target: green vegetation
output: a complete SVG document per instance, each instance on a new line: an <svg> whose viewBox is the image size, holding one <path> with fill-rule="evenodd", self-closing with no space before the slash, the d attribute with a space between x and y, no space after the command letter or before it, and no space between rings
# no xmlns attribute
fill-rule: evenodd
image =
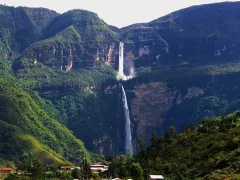
<svg viewBox="0 0 240 180"><path fill-rule="evenodd" d="M240 111L224 116L202 121L197 127L196 130L190 123L185 129L183 133L177 133L176 128L172 126L164 136L158 137L156 133L152 133L152 143L150 147L145 147L143 140L138 140L140 151L137 155L133 157L128 154L126 156L122 155L112 158L106 158L105 163L109 164L109 171L106 173L101 173L98 175L91 175L88 168L87 162L83 161L80 164L82 171L75 169L72 173L64 171L59 171L56 166L49 166L45 169L40 167L37 162L33 162L34 166L26 170L34 173L29 177L33 178L40 177L61 179L63 178L67 179L83 177L91 177L94 179L98 179L101 177L120 177L125 179L132 178L137 180L141 180L148 177L151 174L159 174L163 175L165 179L173 180L184 179L200 179L205 180L228 179L230 180L239 179L240 168L240 157L239 159L240 148L239 144L240 140ZM13 133L19 131L15 128L7 126L5 126L12 129ZM38 167L41 171L34 171L34 167ZM10 179L17 176L13 175L8 178ZM17 143L21 145L23 143Z"/></svg>
<svg viewBox="0 0 240 180"><path fill-rule="evenodd" d="M60 50L61 48L62 52L69 48L69 44L70 45L75 48L76 48L75 51L81 52L83 48L83 43L80 36L76 30L73 26L69 26L69 27L60 32L53 37L50 38L45 40L40 41L29 47L24 53L22 60L23 62L25 59L31 59L32 61L32 65L34 60L37 60L42 63L45 64L53 66L59 64L61 60L60 55ZM56 57L55 53L59 55Z"/></svg>
<svg viewBox="0 0 240 180"><path fill-rule="evenodd" d="M59 87L74 89L80 89L88 87L99 86L103 84L107 81L113 82L116 81L116 72L112 68L103 66L94 68L91 70L82 69L77 71L65 72L47 67L40 63L35 66L32 64L32 60L26 59L19 65L24 69L19 69L16 74L19 80L23 87L28 88L34 89L53 88L61 88Z"/></svg>
<svg viewBox="0 0 240 180"><path fill-rule="evenodd" d="M51 152L53 157L60 158L62 162L66 160L72 161L77 158L81 158L85 157L90 161L90 156L86 150L82 142L76 139L68 129L50 117L56 117L56 111L49 102L46 102L42 99L35 93L31 93L31 96L25 91L1 78L0 81L0 113L0 119L6 123L19 128L24 132L24 136L20 136L17 134L23 134L20 132L13 133L11 138L16 138L17 137L32 144L40 149L46 149ZM25 156L30 156L30 150L27 145L26 147L21 149L26 150ZM13 147L18 144L11 144L11 141L7 143ZM6 157L6 161L10 157L14 158L8 154ZM16 148L12 148L13 151L18 149ZM45 113L44 109L49 109ZM13 158L8 160L13 161ZM46 159L40 158L44 161ZM43 148L46 146L48 148ZM21 145L24 147L24 144ZM41 155L44 157L44 154ZM39 141L40 143L36 142Z"/></svg>
<svg viewBox="0 0 240 180"><path fill-rule="evenodd" d="M121 107L116 72L112 67L98 66L95 60L102 56L107 56L110 46L115 44L113 52L113 64L118 56L117 44L120 38L125 42L125 54L134 60L138 77L123 83L127 93L130 110L145 112L149 119L154 119L154 114L147 111L153 107L147 105L147 101L136 104L135 95L141 97L141 93L146 94L154 107L156 99L167 104L166 111L157 116L155 121L162 122L158 127L150 127L152 122L143 122L143 129L138 128L139 122L134 119L136 115L131 114L133 136L136 140L149 123L149 132L154 129L159 132L173 124L177 127L172 127L168 133L161 137L154 134L152 140L152 144L149 148L145 148L143 142L139 141L141 151L136 157L126 156L119 156L111 161L110 173L114 176L137 179L143 179L149 174L159 173L170 179L216 179L239 178L239 113L229 115L202 122L196 130L190 126L181 135L175 130L190 122L195 123L204 118L211 118L217 115L226 114L240 108L239 76L240 72L239 55L239 3L226 3L195 7L176 12L162 18L146 24L140 24L121 29L109 26L94 13L82 10L73 10L60 15L53 11L41 8L9 7L0 5L0 161L0 165L20 168L25 163L27 167L27 172L33 173L35 179L43 177L65 179L82 176L80 172L58 172L53 168L39 167L48 164L64 164L75 163L85 157L88 162L93 159L102 160L102 156L89 153L80 139L84 141L87 148L93 152L111 155L122 153L121 147L124 143L124 119ZM158 95L158 91L151 91L153 81L167 86L155 99L151 97L152 92ZM146 85L145 92L139 92L135 91L141 84ZM64 71L71 61L73 67L69 73ZM146 51L143 56L139 56L139 51L144 47ZM41 171L35 172L38 167ZM95 180L100 177L95 175ZM107 174L99 174L103 177Z"/></svg>
<svg viewBox="0 0 240 180"><path fill-rule="evenodd" d="M74 27L82 38L85 43L95 44L98 43L107 42L110 40L114 40L118 35L102 20L97 16L97 14L87 11L83 10L71 10L61 15L54 19L44 31L44 35L43 36L45 39L53 36L70 26L73 25Z"/></svg>
<svg viewBox="0 0 240 180"><path fill-rule="evenodd" d="M55 11L43 8L31 8L23 7L24 11L25 10L29 17L31 21L35 26L39 35L41 35L41 31L48 26L49 23L59 14L55 12Z"/></svg>
<svg viewBox="0 0 240 180"><path fill-rule="evenodd" d="M17 166L16 170L12 174L5 178L5 180L43 180L41 179L48 180L63 180L84 179L100 179L100 177L98 174L94 174L90 172L89 165L87 159L83 159L78 163L78 167L75 168L70 170L62 169L61 166L54 164L43 165L37 160L32 160L31 165L27 164L22 164ZM102 175L102 173L99 174Z"/></svg>
<svg viewBox="0 0 240 180"><path fill-rule="evenodd" d="M240 120L239 112L238 112L224 116L201 122L196 131L190 126L186 128L185 132L177 135L175 127L171 127L170 132L159 138L155 135L153 135L151 148L146 149L142 149L137 158L145 171L146 174L157 173L161 173L167 177L174 179L228 179L226 178L232 179L237 178L240 171L238 163L240 163L239 155L240 145L239 147L240 129L239 130Z"/></svg>
<svg viewBox="0 0 240 180"><path fill-rule="evenodd" d="M240 140L240 111L224 116L202 121L195 130L191 124L187 127L183 133L178 134L175 127L170 127L169 132L166 132L164 136L158 137L156 133L153 133L152 138L152 143L150 147L146 148L143 141L139 139L139 144L140 152L133 158L122 156L120 156L111 161L110 172L114 177L133 177L139 174L139 178L135 177L134 179L140 179L142 172L141 167L143 170L145 178L151 174L162 174L167 179L204 179L208 180L225 179L239 179L240 167L240 148L239 144ZM130 175L133 170L134 174ZM132 162L133 164L129 166Z"/></svg>
<svg viewBox="0 0 240 180"><path fill-rule="evenodd" d="M138 86L142 86L145 84L150 85L156 83L163 83L167 85L166 91L173 93L171 97L167 95L167 98L173 98L170 107L162 118L164 119L164 123L160 125L165 129L172 125L176 126L177 130L182 130L181 128L191 122L197 124L202 119L211 118L215 116L225 115L239 109L240 108L239 97L240 97L239 90L239 85L240 81L236 78L240 75L239 63L229 63L227 64L219 64L195 67L191 66L174 68L163 68L145 66L137 69L137 77L125 83L124 85L126 89L136 90ZM146 90L151 92L153 88L151 86ZM162 129L156 132L162 135ZM155 127L151 128L154 132ZM137 92L141 94L145 92ZM149 95L153 97L157 95Z"/></svg>
<svg viewBox="0 0 240 180"><path fill-rule="evenodd" d="M185 80L186 78L190 78L194 76L217 76L221 75L222 76L230 74L239 73L240 71L240 63L236 62L234 63L228 63L209 65L190 66L180 66L176 67L162 66L158 67L158 66L153 67L147 66L143 66L136 69L136 72L138 76L137 78L138 82L159 81L159 80L166 81L174 81Z"/></svg>
<svg viewBox="0 0 240 180"><path fill-rule="evenodd" d="M40 15L41 13L41 16L36 16L32 9L28 8L19 7L17 8L0 5L0 41L2 41L5 45L8 52L11 52L12 55L17 54L15 53L23 52L25 48L26 48L33 43L37 41L40 36L40 29L43 29L46 25L48 23L58 14L54 12L46 9L40 8L36 8L34 11L38 13Z"/></svg>
<svg viewBox="0 0 240 180"><path fill-rule="evenodd" d="M89 150L96 153L102 153L110 155L117 151L119 144L114 143L118 141L117 138L116 129L118 128L117 115L117 107L118 100L116 94L110 95L106 95L103 91L99 90L97 92L93 89L88 88L83 92L79 93L75 93L59 95L54 97L48 97L53 103L56 109L58 109L61 114L60 122L61 122L74 132L74 135L78 138L84 141L87 148Z"/></svg>
<svg viewBox="0 0 240 180"><path fill-rule="evenodd" d="M126 179L133 178L133 177L140 180L143 178L143 172L141 166L137 163L136 163L134 158L129 154L125 155L127 156L121 155L116 157L112 159L113 158L106 158L107 161L110 162L109 173L110 176L113 177L117 177Z"/></svg>
<svg viewBox="0 0 240 180"><path fill-rule="evenodd" d="M47 146L44 145L37 140L32 136L28 135L25 133L19 128L17 126L11 125L3 121L0 121L0 138L1 145L0 148L0 155L2 160L0 161L0 165L3 166L10 166L14 167L18 164L27 163L25 164L30 164L32 160L36 159L37 160L41 162L43 164L50 164L54 163L59 164L69 163L62 158L64 157L62 157Z"/></svg>

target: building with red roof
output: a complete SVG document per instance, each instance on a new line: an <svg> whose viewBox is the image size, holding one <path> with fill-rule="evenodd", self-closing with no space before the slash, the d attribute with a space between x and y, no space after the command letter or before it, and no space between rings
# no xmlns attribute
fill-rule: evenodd
<svg viewBox="0 0 240 180"><path fill-rule="evenodd" d="M13 169L12 168L4 167L0 167L0 178L4 177L12 173Z"/></svg>

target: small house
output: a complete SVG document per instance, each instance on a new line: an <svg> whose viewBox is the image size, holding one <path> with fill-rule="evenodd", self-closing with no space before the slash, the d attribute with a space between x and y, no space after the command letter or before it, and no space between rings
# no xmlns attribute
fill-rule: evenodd
<svg viewBox="0 0 240 180"><path fill-rule="evenodd" d="M103 172L108 170L108 166L97 164L95 165L90 165L90 169L92 173L96 173Z"/></svg>
<svg viewBox="0 0 240 180"><path fill-rule="evenodd" d="M75 169L77 167L73 166L61 166L60 169L61 170L71 171Z"/></svg>
<svg viewBox="0 0 240 180"><path fill-rule="evenodd" d="M163 180L165 178L161 175L149 175L149 180Z"/></svg>

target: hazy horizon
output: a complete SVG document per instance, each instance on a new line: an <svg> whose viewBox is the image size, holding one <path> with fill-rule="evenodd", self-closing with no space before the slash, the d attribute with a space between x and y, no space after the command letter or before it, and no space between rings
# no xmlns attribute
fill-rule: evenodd
<svg viewBox="0 0 240 180"><path fill-rule="evenodd" d="M195 0L194 2L191 0L182 0L181 2L177 2L173 0L164 1L158 0L151 0L147 1L131 0L121 0L121 2L114 2L114 0L101 0L101 2L98 0L69 0L66 2L61 1L61 2L54 0L50 1L44 0L40 1L28 0L21 0L21 3L17 0L0 0L0 4L10 6L19 7L17 6L36 7L41 7L50 9L55 11L59 13L63 13L73 9L82 9L91 11L97 13L99 17L109 24L121 28L132 24L139 23L143 23L148 22L178 10L192 6L197 5L214 3L223 2L227 2L220 0ZM236 2L234 1L227 1L230 2Z"/></svg>

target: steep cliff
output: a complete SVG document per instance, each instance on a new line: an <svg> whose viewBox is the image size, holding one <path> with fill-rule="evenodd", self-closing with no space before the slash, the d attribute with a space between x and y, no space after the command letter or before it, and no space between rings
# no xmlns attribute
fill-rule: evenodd
<svg viewBox="0 0 240 180"><path fill-rule="evenodd" d="M175 126L178 131L182 131L189 123L197 124L200 120L213 117L217 115L222 115L231 112L240 108L239 93L239 82L238 78L239 74L239 63L220 66L207 66L202 69L200 68L193 68L192 70L188 70L188 68L181 68L169 70L161 72L157 71L153 71L148 74L145 74L125 83L125 88L129 90L128 97L131 108L133 124L133 131L137 138L143 138L147 144L150 142L152 132L154 131L161 135L171 126Z"/></svg>

